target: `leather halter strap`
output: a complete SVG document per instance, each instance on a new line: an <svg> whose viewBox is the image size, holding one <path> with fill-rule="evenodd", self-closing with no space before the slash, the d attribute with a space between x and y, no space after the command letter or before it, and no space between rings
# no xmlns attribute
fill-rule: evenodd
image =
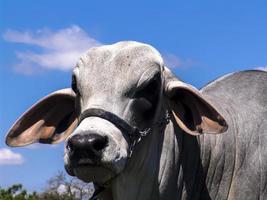
<svg viewBox="0 0 267 200"><path fill-rule="evenodd" d="M135 126L132 126L127 122L126 121L115 114L105 110L98 108L91 108L86 110L81 114L79 121L79 123L84 119L88 117L98 117L106 120L110 122L116 126L118 128L129 136L130 140L132 140L135 136L137 134L142 131L138 130Z"/></svg>
<svg viewBox="0 0 267 200"><path fill-rule="evenodd" d="M151 132L151 128L147 128L143 130L141 130L136 127L131 125L126 121L115 114L105 110L98 108L91 108L86 110L80 115L79 122L79 123L86 118L91 117L98 117L106 120L112 123L113 124L124 133L128 136L129 140L130 151L128 157L131 157L133 150L136 144L142 140L140 139L146 136Z"/></svg>

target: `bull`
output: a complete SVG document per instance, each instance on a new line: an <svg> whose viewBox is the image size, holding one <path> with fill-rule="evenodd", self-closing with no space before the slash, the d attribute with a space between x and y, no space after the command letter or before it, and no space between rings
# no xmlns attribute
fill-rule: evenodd
<svg viewBox="0 0 267 200"><path fill-rule="evenodd" d="M65 141L64 163L67 173L86 182L93 182L98 190L94 197L99 199L128 200L175 200L179 199L186 200L211 199L244 200L267 199L267 73L262 71L246 71L229 74L214 81L199 90L177 78L165 65L160 53L151 46L136 42L120 42L115 44L93 48L82 55L73 71L72 80L72 87L54 92L38 102L19 118L7 134L6 143L10 146L23 146L38 142L52 144Z"/></svg>

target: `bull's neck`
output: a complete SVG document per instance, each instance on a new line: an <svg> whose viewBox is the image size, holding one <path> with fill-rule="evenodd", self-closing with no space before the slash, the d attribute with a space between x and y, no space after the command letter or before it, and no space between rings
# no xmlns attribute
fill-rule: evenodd
<svg viewBox="0 0 267 200"><path fill-rule="evenodd" d="M170 121L170 123L163 129L154 130L154 132L142 141L135 150L131 159L130 159L126 168L120 176L114 181L112 186L113 200L160 200L185 199L189 196L193 199L198 196L203 187L201 186L203 181L200 160L199 145L196 137L190 136L182 132L181 129Z"/></svg>
<svg viewBox="0 0 267 200"><path fill-rule="evenodd" d="M159 200L182 200L189 199L193 200L204 199L211 200L206 184L207 168L209 165L209 158L201 157L205 151L209 151L211 150L209 145L205 145L203 142L205 135L197 136L192 136L182 131L179 126L171 121L169 125L166 128L164 134L164 138L161 152L159 176L158 175ZM211 138L206 138L206 141L210 139Z"/></svg>
<svg viewBox="0 0 267 200"><path fill-rule="evenodd" d="M119 177L118 176L112 185L113 200L148 200L152 199L154 200L159 199L158 179L160 158L164 137L163 132L165 128L165 124L164 127L155 127L152 132L139 143L134 150L132 156L129 160L126 167Z"/></svg>
<svg viewBox="0 0 267 200"><path fill-rule="evenodd" d="M201 169L200 154L199 146L197 137L189 135L183 132L176 124L171 122L166 128L164 135L164 139L161 154L160 164L159 183L159 199L165 200L166 199L170 200L185 199L198 199L199 194L202 189L202 184L199 183L205 179L201 177L203 173Z"/></svg>

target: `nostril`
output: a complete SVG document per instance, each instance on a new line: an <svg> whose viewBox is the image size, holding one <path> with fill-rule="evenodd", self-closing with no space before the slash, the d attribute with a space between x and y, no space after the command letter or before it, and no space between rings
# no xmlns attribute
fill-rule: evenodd
<svg viewBox="0 0 267 200"><path fill-rule="evenodd" d="M67 142L66 148L68 149L66 150L73 151L73 144L71 139L70 138Z"/></svg>
<svg viewBox="0 0 267 200"><path fill-rule="evenodd" d="M95 151L100 151L104 149L107 145L108 141L108 139L105 135L105 137L101 137L92 141L92 146Z"/></svg>
<svg viewBox="0 0 267 200"><path fill-rule="evenodd" d="M82 148L83 144L84 144L83 139L84 141L84 137L80 135L76 134L78 135L75 135L70 138L69 139L67 142L66 148L71 152L77 151L78 149Z"/></svg>

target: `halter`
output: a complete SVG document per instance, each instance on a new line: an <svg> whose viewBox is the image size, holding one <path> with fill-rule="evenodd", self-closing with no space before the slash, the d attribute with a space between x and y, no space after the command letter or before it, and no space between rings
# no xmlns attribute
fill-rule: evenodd
<svg viewBox="0 0 267 200"><path fill-rule="evenodd" d="M115 114L105 110L98 108L91 108L86 110L81 114L79 120L79 124L84 119L90 117L98 117L106 120L112 123L113 124L124 133L128 136L129 140L129 151L128 158L130 158L134 149L135 146L145 137L151 133L153 128L156 126L160 126L168 124L170 118L169 113L170 112L166 111L165 115L151 127L146 128L141 130L135 126L130 125L129 123Z"/></svg>
<svg viewBox="0 0 267 200"><path fill-rule="evenodd" d="M108 121L115 125L118 128L124 133L128 136L130 142L129 147L130 151L128 155L128 158L130 158L136 145L145 137L149 135L152 131L154 127L164 127L169 123L170 119L170 115L168 110L166 110L165 115L164 115L155 123L154 123L152 127L146 128L142 130L134 126L132 126L126 121L113 113L97 108L92 108L85 110L81 115L79 121L79 123L84 119L88 117L99 117ZM99 194L106 189L100 185L95 191L93 195L89 200L97 200L98 198L98 194Z"/></svg>

